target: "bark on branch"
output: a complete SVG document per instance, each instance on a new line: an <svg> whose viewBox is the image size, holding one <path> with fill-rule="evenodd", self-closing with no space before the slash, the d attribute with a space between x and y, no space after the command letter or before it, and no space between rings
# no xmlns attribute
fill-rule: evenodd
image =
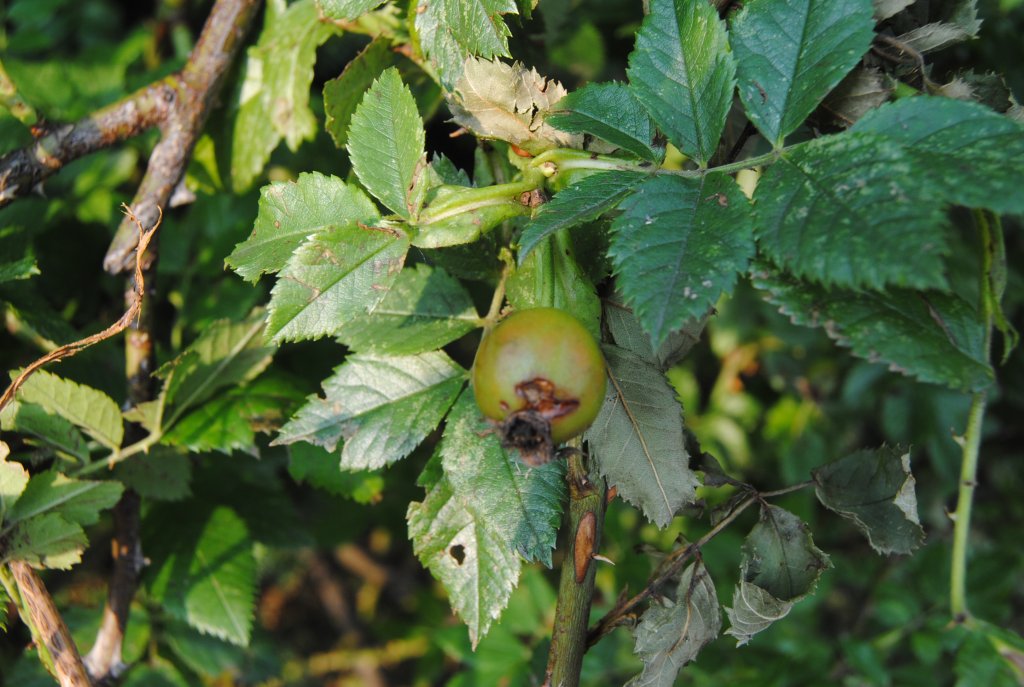
<svg viewBox="0 0 1024 687"><path fill-rule="evenodd" d="M31 192L68 162L134 136L152 127L160 127L162 137L151 154L147 170L130 208L143 226L153 226L161 210L168 206L172 193L182 179L187 163L226 72L239 48L260 4L259 0L217 0L188 61L182 70L142 89L76 123L52 127L31 146L0 157L0 207ZM123 220L104 260L105 270L115 273L131 269L137 238L132 221Z"/></svg>

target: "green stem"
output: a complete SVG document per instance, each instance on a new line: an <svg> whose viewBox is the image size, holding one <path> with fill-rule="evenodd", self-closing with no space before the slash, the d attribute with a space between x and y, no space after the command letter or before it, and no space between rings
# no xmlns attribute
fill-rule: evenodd
<svg viewBox="0 0 1024 687"><path fill-rule="evenodd" d="M614 171L643 172L653 174L671 175L692 178L702 177L712 172L728 173L772 163L777 160L788 148L778 150L728 164L703 169L687 170L672 170L653 168L650 163L638 162L571 149L556 149L547 151L539 155L531 161L531 165L541 170L549 177L573 170Z"/></svg>
<svg viewBox="0 0 1024 687"><path fill-rule="evenodd" d="M604 516L606 490L603 479L599 475L587 472L581 453L575 452L569 457L567 478L570 492L569 513L565 557L563 561L553 630L544 685L548 687L578 687L583 657L587 649L587 629L594 590L595 564L593 556L599 548Z"/></svg>
<svg viewBox="0 0 1024 687"><path fill-rule="evenodd" d="M976 485L982 429L988 393L983 390L973 394L965 435L960 441L962 449L962 461L956 511L953 515L954 525L950 587L950 609L955 622L967 622L970 616L966 595L967 559L973 498ZM993 232L985 211L974 210L974 219L979 229L982 246L982 258L980 306L983 320L984 334L983 348L987 362L991 357L991 344L994 314L1000 297L993 292L993 277L994 257L997 253L992 241L1002 241L1001 234Z"/></svg>
<svg viewBox="0 0 1024 687"><path fill-rule="evenodd" d="M952 556L950 598L951 612L956 622L965 622L970 616L966 598L967 556L972 505L976 481L982 426L986 403L986 392L978 392L973 396L968 418L967 431L962 440L962 461L957 506L954 516L954 526Z"/></svg>

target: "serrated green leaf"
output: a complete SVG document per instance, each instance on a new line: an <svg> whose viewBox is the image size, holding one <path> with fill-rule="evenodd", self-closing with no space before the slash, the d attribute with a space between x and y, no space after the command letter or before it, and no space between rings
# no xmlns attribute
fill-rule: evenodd
<svg viewBox="0 0 1024 687"><path fill-rule="evenodd" d="M337 20L353 20L383 4L384 0L315 0L318 7L326 19Z"/></svg>
<svg viewBox="0 0 1024 687"><path fill-rule="evenodd" d="M517 309L552 307L571 313L586 326L595 339L600 339L600 319L601 305L594 285L582 270L575 258L575 249L568 231L563 230L550 235L523 261L506 282L506 295L511 305Z"/></svg>
<svg viewBox="0 0 1024 687"><path fill-rule="evenodd" d="M474 56L489 58L508 55L508 38L511 34L501 15L518 13L515 0L417 0L415 11L415 25L423 52L437 68L441 81L446 89L451 90L461 75L467 58Z"/></svg>
<svg viewBox="0 0 1024 687"><path fill-rule="evenodd" d="M351 119L364 94L387 67L394 64L394 54L391 49L391 42L379 36L363 49L358 55L348 62L340 75L324 84L323 94L326 119L325 128L339 148L344 148L347 143Z"/></svg>
<svg viewBox="0 0 1024 687"><path fill-rule="evenodd" d="M183 622L171 619L161 629L161 638L178 658L191 669L207 678L214 679L228 672L242 670L247 655L245 650L233 644L199 632Z"/></svg>
<svg viewBox="0 0 1024 687"><path fill-rule="evenodd" d="M870 112L853 127L852 131L877 135L911 150L925 160L920 172L930 177L938 186L938 197L945 202L972 207L984 207L1000 213L1024 213L1024 194L1019 193L1024 184L1024 126L979 104L945 98L922 96L899 100Z"/></svg>
<svg viewBox="0 0 1024 687"><path fill-rule="evenodd" d="M14 505L24 491L29 481L29 473L20 463L9 461L4 457L0 456L0 526L4 522L6 515Z"/></svg>
<svg viewBox="0 0 1024 687"><path fill-rule="evenodd" d="M523 230L519 243L518 258L521 264L527 259L533 249L549 236L562 229L567 229L595 219L614 208L638 185L649 177L643 173L618 172L596 174L586 177L556 194L549 202L543 204L535 216Z"/></svg>
<svg viewBox="0 0 1024 687"><path fill-rule="evenodd" d="M383 298L402 268L409 245L409 237L397 230L381 227L369 227L353 224L330 228L313 237L297 249L280 274L272 293L266 332L275 342L312 339L335 334L345 320L352 316L372 311Z"/></svg>
<svg viewBox="0 0 1024 687"><path fill-rule="evenodd" d="M633 92L671 142L685 154L693 158L702 166L706 166L718 144L732 100L736 66L728 45L725 27L712 4L685 0L651 0L650 11L636 37L636 47L629 57L628 76Z"/></svg>
<svg viewBox="0 0 1024 687"><path fill-rule="evenodd" d="M482 417L471 393L463 393L448 418L439 451L446 478L460 501L473 512L485 516L489 524L503 534L507 546L529 560L538 560L550 567L552 550L555 545L565 491L563 462L554 461L539 467L529 468L504 451L491 425Z"/></svg>
<svg viewBox="0 0 1024 687"><path fill-rule="evenodd" d="M49 512L19 522L4 535L5 544L0 552L0 560L5 563L12 561L24 561L37 568L68 569L80 561L82 553L89 543L81 526L58 513Z"/></svg>
<svg viewBox="0 0 1024 687"><path fill-rule="evenodd" d="M592 83L570 93L560 101L545 121L551 125L564 131L581 134L586 133L596 136L643 159L653 162L660 162L664 156L664 148L654 145L655 131L650 116L627 85L615 82L605 83Z"/></svg>
<svg viewBox="0 0 1024 687"><path fill-rule="evenodd" d="M147 528L159 530L159 536L145 539L153 542L148 553L153 562L150 574L149 589L154 598L161 600L168 611L198 630L241 646L248 644L252 630L256 584L256 565L252 549L252 541L245 523L232 509L221 506L211 512L184 504L161 508L147 516Z"/></svg>
<svg viewBox="0 0 1024 687"><path fill-rule="evenodd" d="M32 435L44 441L55 450L83 461L88 460L89 452L84 437L73 424L59 415L49 413L40 406L33 404L14 401L7 405L0 414L0 427L5 431L16 431Z"/></svg>
<svg viewBox="0 0 1024 687"><path fill-rule="evenodd" d="M681 360L700 340L701 335L707 323L707 317L689 321L680 329L671 332L662 345L655 350L650 339L632 310L624 303L620 294L614 293L604 300L603 321L615 345L632 353L664 372Z"/></svg>
<svg viewBox="0 0 1024 687"><path fill-rule="evenodd" d="M224 262L246 280L255 282L262 274L277 272L283 268L294 251L309 237L328 228L360 221L371 222L380 216L371 200L358 187L347 185L336 177L314 173L301 173L296 181L276 182L261 189L258 214L252 233L247 240L237 245Z"/></svg>
<svg viewBox="0 0 1024 687"><path fill-rule="evenodd" d="M264 376L252 382L233 388L201 405L181 418L164 436L162 441L172 445L186 447L189 451L198 452L215 450L230 454L234 450L244 451L253 455L258 455L255 439L256 432L269 433L275 431L283 424L304 397L296 385L282 376Z"/></svg>
<svg viewBox="0 0 1024 687"><path fill-rule="evenodd" d="M482 138L497 139L513 144L535 155L547 149L558 147L580 148L583 137L559 131L546 122L547 115L567 93L558 81L541 76L535 68L529 69L517 61L510 65L497 60L468 59L448 103L455 122Z"/></svg>
<svg viewBox="0 0 1024 687"><path fill-rule="evenodd" d="M736 637L739 645L747 643L752 636L787 614L794 604L812 592L823 571L831 567L829 557L815 546L807 525L792 513L773 505L762 505L759 521L749 533L743 546L743 557L741 565L741 581L734 592L733 607L725 609L732 625L726 633Z"/></svg>
<svg viewBox="0 0 1024 687"><path fill-rule="evenodd" d="M7 512L7 528L20 521L27 520L48 512L58 513L69 521L81 525L90 525L97 522L100 512L117 504L124 487L119 483L111 481L94 481L73 479L52 470L33 475L21 496Z"/></svg>
<svg viewBox="0 0 1024 687"><path fill-rule="evenodd" d="M410 355L437 349L459 338L480 326L480 319L469 295L461 284L442 269L418 264L401 271L392 287L372 313L356 315L342 324L337 333L339 340L355 351L391 355Z"/></svg>
<svg viewBox="0 0 1024 687"><path fill-rule="evenodd" d="M305 442L299 442L289 446L289 474L298 482L305 482L336 495L347 497L364 504L375 503L381 501L384 485L383 475L377 471L366 471L352 472L340 470L338 458L333 452Z"/></svg>
<svg viewBox="0 0 1024 687"><path fill-rule="evenodd" d="M988 361L984 341L985 326L979 313L958 295L897 289L889 289L885 293L824 288L772 273L769 269L760 267L753 272L754 285L767 292L766 297L796 324L823 327L830 337L859 357L888 364L890 369L926 382L972 391L984 389L992 383L994 373Z"/></svg>
<svg viewBox="0 0 1024 687"><path fill-rule="evenodd" d="M263 313L257 313L240 322L221 320L212 323L180 355L157 370L156 375L165 380L163 405L173 409L178 416L187 409L195 407L212 397L218 390L247 382L257 376L270 364L275 348L265 345L261 336L264 326Z"/></svg>
<svg viewBox="0 0 1024 687"><path fill-rule="evenodd" d="M603 348L609 367L610 382L602 408L595 422L585 434L601 473L623 498L638 507L650 521L661 527L667 526L680 508L694 501L699 479L690 469L684 441L682 412L673 390L660 370L624 349L609 345Z"/></svg>
<svg viewBox="0 0 1024 687"><path fill-rule="evenodd" d="M246 190L263 171L269 156L283 139L295 151L302 141L312 138L317 130L317 121L308 104L317 47L336 31L332 23L321 21L314 0L297 0L281 14L268 12L266 23L256 45L248 49L239 96L238 113L234 123L232 142L231 170L232 184L236 191Z"/></svg>
<svg viewBox="0 0 1024 687"><path fill-rule="evenodd" d="M340 468L348 470L376 469L404 458L435 429L457 396L465 380L465 371L442 352L435 351L413 356L379 356L367 354L349 357L323 385L325 397L313 396L281 430L274 444L287 444L304 441L332 450L344 439Z"/></svg>
<svg viewBox="0 0 1024 687"><path fill-rule="evenodd" d="M423 173L425 162L423 122L411 93L402 81L397 68L388 68L375 80L352 115L347 146L354 171L365 188L393 211L407 219L417 215L419 208L412 194L415 175Z"/></svg>
<svg viewBox="0 0 1024 687"><path fill-rule="evenodd" d="M10 261L0 262L0 283L27 279L33 276L41 274L36 263L35 257L31 253L16 260Z"/></svg>
<svg viewBox="0 0 1024 687"><path fill-rule="evenodd" d="M18 391L16 397L19 401L37 405L49 412L62 417L82 429L100 443L110 449L119 449L123 434L121 412L115 401L104 393L89 386L81 385L41 369L34 372Z"/></svg>
<svg viewBox="0 0 1024 687"><path fill-rule="evenodd" d="M183 499L191 494L190 486L192 471L192 465L188 456L181 453L176 449L157 445L144 454L137 454L117 463L113 471L114 477L145 499L156 501L175 501Z"/></svg>
<svg viewBox="0 0 1024 687"><path fill-rule="evenodd" d="M731 177L716 172L695 179L671 176L656 177L645 182L620 204L621 214L613 223L609 253L615 267L618 288L641 322L655 346L661 346L673 331L681 328L687 320L702 318L723 293L731 292L738 272L744 272L755 251L749 203Z"/></svg>
<svg viewBox="0 0 1024 687"><path fill-rule="evenodd" d="M884 447L877 450L859 451L815 470L812 473L818 500L829 509L854 522L868 538L873 549L883 554L908 554L921 545L924 535L918 516L914 477L910 470L910 453L895 447Z"/></svg>
<svg viewBox="0 0 1024 687"><path fill-rule="evenodd" d="M784 138L799 126L821 101L860 60L871 44L874 33L872 0L757 0L747 4L731 22L730 37L737 64L739 93L748 117L769 142L780 148Z"/></svg>
<svg viewBox="0 0 1024 687"><path fill-rule="evenodd" d="M440 470L431 470L429 479L421 481L427 492L422 502L410 502L407 514L409 533L417 557L446 588L453 608L468 627L471 644L475 647L507 605L520 573L522 561L508 544L507 535L484 513L475 512L457 497L449 481Z"/></svg>
<svg viewBox="0 0 1024 687"><path fill-rule="evenodd" d="M931 181L926 160L876 134L849 134L820 138L798 147L771 166L758 184L754 203L757 238L764 254L792 273L829 285L879 289L892 285L920 288L945 288L943 257L948 251L944 228L946 222L939 191Z"/></svg>
<svg viewBox="0 0 1024 687"><path fill-rule="evenodd" d="M626 687L672 687L681 668L695 659L701 649L717 637L721 629L721 611L714 585L704 565L697 561L686 568L676 586L674 599L665 597L652 602L633 629L635 644L634 650L644 661L643 672L628 682Z"/></svg>

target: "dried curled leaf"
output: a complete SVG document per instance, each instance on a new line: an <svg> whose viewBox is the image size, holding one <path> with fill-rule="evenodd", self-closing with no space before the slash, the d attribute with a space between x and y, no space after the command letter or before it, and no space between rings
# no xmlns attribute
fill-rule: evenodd
<svg viewBox="0 0 1024 687"><path fill-rule="evenodd" d="M454 121L473 132L478 137L504 140L534 155L545 150L556 147L582 148L582 136L561 131L545 123L546 116L568 92L559 82L545 78L534 69L529 69L517 62L510 65L503 62L469 58L449 100Z"/></svg>

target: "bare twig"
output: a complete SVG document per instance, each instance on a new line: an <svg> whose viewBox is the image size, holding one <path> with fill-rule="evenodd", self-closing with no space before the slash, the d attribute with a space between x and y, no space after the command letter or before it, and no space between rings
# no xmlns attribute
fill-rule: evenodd
<svg viewBox="0 0 1024 687"><path fill-rule="evenodd" d="M145 252L158 228L163 214L158 213L155 225L147 231L127 206L122 206L126 216L138 229L138 245L140 249L136 254L134 287L130 294L128 307L125 313L114 323L102 331L74 342L59 347L29 364L8 387L0 398L0 411L13 399L15 393L31 375L46 364L68 358L99 342L110 338L124 331L137 317L142 307L145 288L142 265L142 256Z"/></svg>
<svg viewBox="0 0 1024 687"><path fill-rule="evenodd" d="M259 0L216 0L191 57L182 70L145 87L75 123L52 128L29 147L12 152L0 158L0 207L33 191L47 178L73 160L132 137L152 127L159 127L162 135L150 158L146 174L132 203L135 215L145 227L154 223L182 178L187 162L226 72L259 6ZM113 273L129 270L137 239L132 221L124 220L121 224L104 261L105 268Z"/></svg>
<svg viewBox="0 0 1024 687"><path fill-rule="evenodd" d="M813 482L807 481L779 490L768 492L755 492L741 501L720 521L697 541L674 551L664 558L642 590L629 599L621 597L613 608L600 619L588 632L588 647L595 645L598 641L617 627L634 621L638 607L659 592L662 587L679 573L690 559L700 555L701 548L723 531L750 506L756 503L764 503L765 499L784 495L810 486Z"/></svg>
<svg viewBox="0 0 1024 687"><path fill-rule="evenodd" d="M56 675L62 687L92 687L78 651L67 627L42 581L29 564L23 561L13 561L9 566L18 588L23 604L23 608L30 616L32 624L39 632L40 637L51 657Z"/></svg>

